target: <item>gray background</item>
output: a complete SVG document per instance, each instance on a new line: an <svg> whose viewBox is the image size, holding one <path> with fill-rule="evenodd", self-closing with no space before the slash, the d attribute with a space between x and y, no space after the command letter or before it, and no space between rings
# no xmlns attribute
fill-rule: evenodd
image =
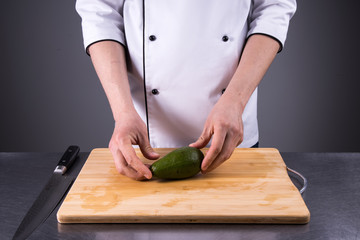
<svg viewBox="0 0 360 240"><path fill-rule="evenodd" d="M0 151L62 151L70 144L78 144L84 152L96 147L107 147L113 128L112 115L106 98L88 57L83 50L80 19L74 9L75 1L65 0L43 0L21 1L3 1L0 11L0 142ZM360 117L358 107L360 102L358 69L359 43L358 1L341 1L311 0L298 2L298 10L291 23L285 48L277 57L259 87L259 107L260 147L275 147L282 151L360 151L358 138L360 131Z"/></svg>

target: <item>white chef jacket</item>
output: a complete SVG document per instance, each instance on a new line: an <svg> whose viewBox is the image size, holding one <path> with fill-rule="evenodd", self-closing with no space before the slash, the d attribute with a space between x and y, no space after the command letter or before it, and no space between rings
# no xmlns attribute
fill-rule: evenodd
<svg viewBox="0 0 360 240"><path fill-rule="evenodd" d="M237 67L245 41L251 34L264 34L270 36L279 41L282 49L286 38L289 22L296 9L296 0L290 0L106 0L77 0L76 9L82 19L82 27L85 50L93 43L104 40L112 40L118 42L126 47L128 54L127 64L130 88L136 110L147 126L151 147L181 147L193 142L200 136L209 113L226 88ZM237 147L250 147L257 142L259 137L257 119L257 88L250 98L242 115L244 128L243 142Z"/></svg>

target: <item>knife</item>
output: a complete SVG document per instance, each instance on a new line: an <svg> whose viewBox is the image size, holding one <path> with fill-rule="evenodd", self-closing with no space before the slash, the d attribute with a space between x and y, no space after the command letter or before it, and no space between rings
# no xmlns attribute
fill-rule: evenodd
<svg viewBox="0 0 360 240"><path fill-rule="evenodd" d="M78 155L80 148L77 146L71 145L73 146L69 146L61 158L54 171L50 179L45 186L31 207L26 214L14 235L13 240L25 239L41 224L47 219L56 207L61 200L71 184L75 178L64 173L71 167Z"/></svg>

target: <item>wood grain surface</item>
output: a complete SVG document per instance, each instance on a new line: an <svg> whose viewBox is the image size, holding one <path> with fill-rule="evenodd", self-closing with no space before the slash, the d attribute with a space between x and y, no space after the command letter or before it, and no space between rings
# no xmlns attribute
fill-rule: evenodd
<svg viewBox="0 0 360 240"><path fill-rule="evenodd" d="M169 181L154 179L147 181L135 181L117 173L110 150L105 148L99 148L92 151L57 214L58 222L63 223L201 223L280 223L303 224L309 222L310 214L299 192L290 179L287 173L285 164L277 149L267 148L236 149L229 160L213 171L205 175L199 174L193 178L174 181ZM174 149L154 149L163 156ZM152 163L143 157L140 151L136 149L137 154L144 163ZM205 154L208 149L202 149Z"/></svg>

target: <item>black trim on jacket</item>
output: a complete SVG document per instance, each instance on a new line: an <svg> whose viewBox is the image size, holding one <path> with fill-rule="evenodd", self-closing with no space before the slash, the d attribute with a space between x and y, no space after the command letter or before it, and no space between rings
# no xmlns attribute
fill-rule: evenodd
<svg viewBox="0 0 360 240"><path fill-rule="evenodd" d="M149 124L148 113L147 98L146 83L145 66L145 42L146 38L145 33L145 0L143 0L143 74L144 90L145 104L146 116L146 120L147 132L149 141L150 141Z"/></svg>
<svg viewBox="0 0 360 240"><path fill-rule="evenodd" d="M253 34L249 35L247 39L246 38L246 42L252 35L263 35L271 38L277 41L279 44L280 45L279 49L277 53L280 53L282 51L283 47L283 45L280 40L273 36L268 34L262 33L251 33Z"/></svg>
<svg viewBox="0 0 360 240"><path fill-rule="evenodd" d="M103 39L101 40L100 40L93 42L86 47L86 53L89 57L90 55L90 54L88 50L89 50L89 47L96 43L104 41L111 41L116 42L120 44L125 48L127 47L122 43L116 40L112 39Z"/></svg>

